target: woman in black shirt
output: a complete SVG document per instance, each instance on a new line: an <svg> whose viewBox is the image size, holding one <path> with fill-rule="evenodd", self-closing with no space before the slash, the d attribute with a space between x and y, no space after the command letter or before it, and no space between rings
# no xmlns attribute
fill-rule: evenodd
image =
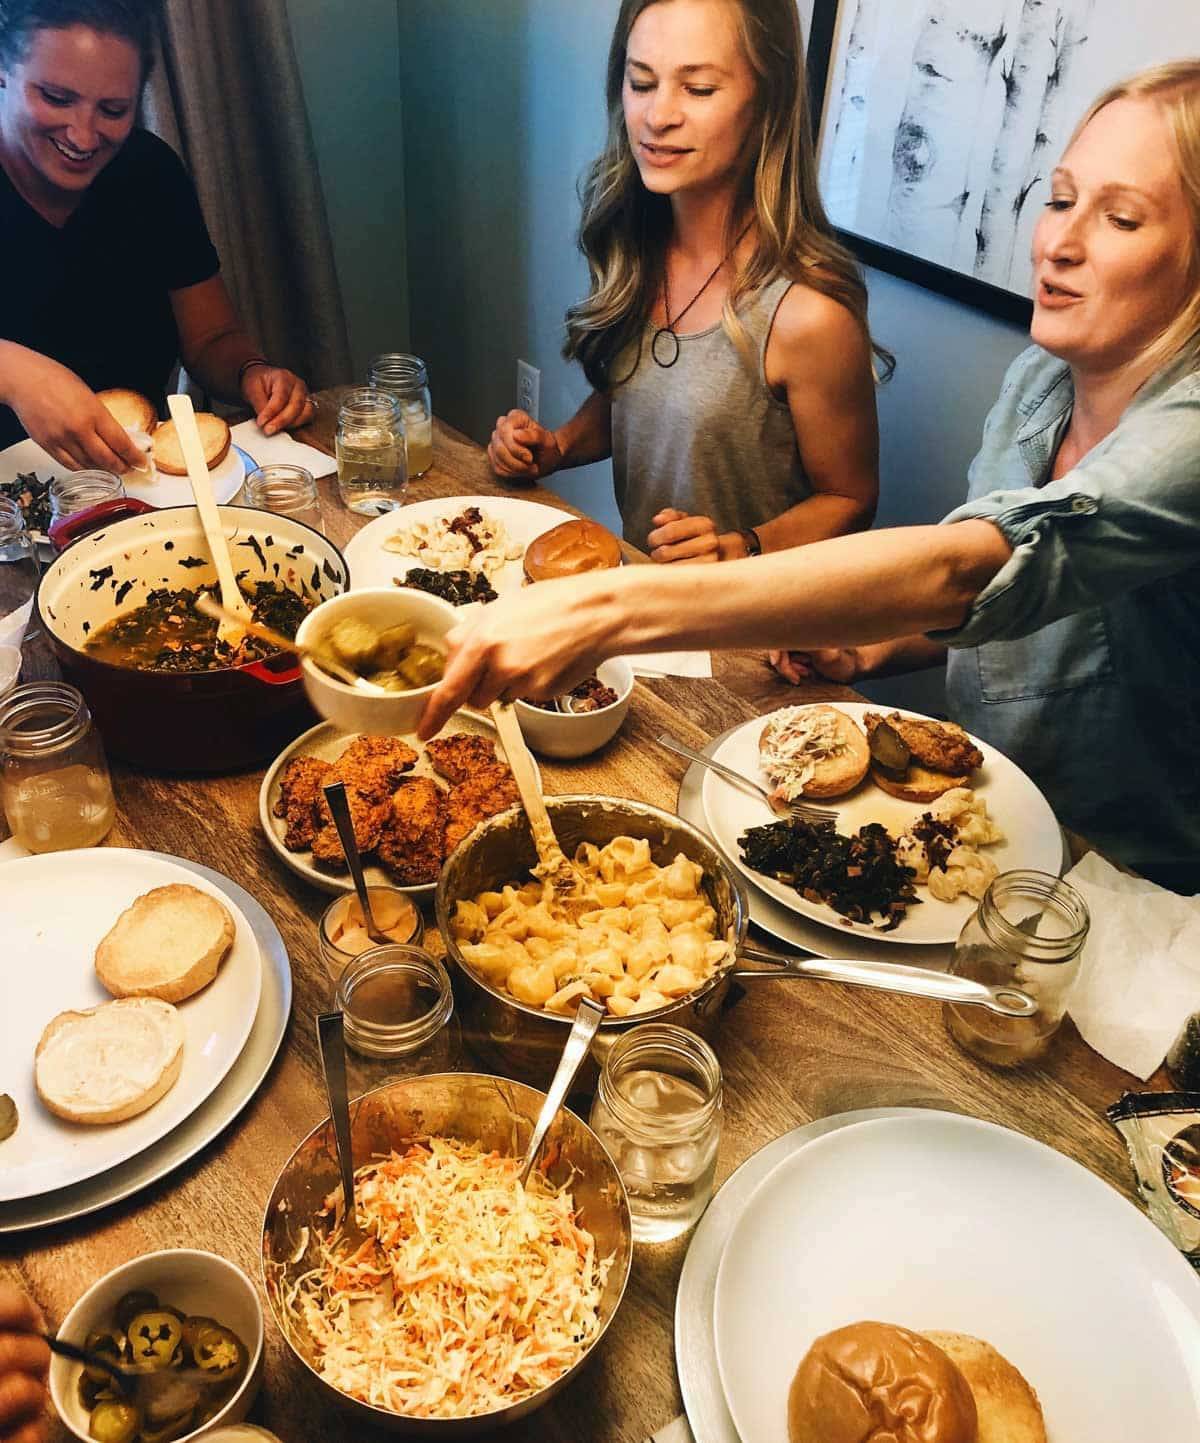
<svg viewBox="0 0 1200 1443"><path fill-rule="evenodd" d="M242 329L226 290L192 183L171 148L133 123L150 62L159 0L13 0L0 6L0 345L0 447L29 434L63 465L122 471L142 460L126 433L95 397L100 388L130 388L144 393L161 409L169 373L178 359L205 390L225 400L246 402L268 434L304 423L313 412L305 383L290 371L268 364Z"/></svg>

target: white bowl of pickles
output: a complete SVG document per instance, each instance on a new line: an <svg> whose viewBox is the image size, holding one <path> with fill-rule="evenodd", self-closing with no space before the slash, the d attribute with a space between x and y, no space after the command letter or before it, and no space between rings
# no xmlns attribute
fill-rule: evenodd
<svg viewBox="0 0 1200 1443"><path fill-rule="evenodd" d="M150 1372L172 1371L178 1375L178 1386L123 1396L109 1375L56 1355L52 1359L48 1383L54 1405L65 1426L83 1443L176 1443L219 1425L239 1423L246 1417L259 1390L263 1369L263 1316L257 1290L245 1273L218 1254L178 1248L140 1256L106 1274L81 1296L58 1328L61 1339L96 1350L122 1368Z"/></svg>
<svg viewBox="0 0 1200 1443"><path fill-rule="evenodd" d="M445 636L461 621L461 614L448 602L414 589L370 588L345 593L320 604L303 619L295 640L307 651L301 662L305 691L316 712L349 734L403 735L414 731L428 698L442 676L446 652Z"/></svg>

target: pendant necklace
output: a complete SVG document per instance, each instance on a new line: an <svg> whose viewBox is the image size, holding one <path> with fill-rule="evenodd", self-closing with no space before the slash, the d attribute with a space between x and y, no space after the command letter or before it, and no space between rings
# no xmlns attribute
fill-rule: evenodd
<svg viewBox="0 0 1200 1443"><path fill-rule="evenodd" d="M675 327L697 302L732 256L749 229L752 222L747 222L728 252L721 260L689 302L672 318L670 312L669 289L666 266L664 264L663 293L666 324L655 331L651 343L651 354L654 361L662 368L669 368L675 364L680 355L680 342Z"/></svg>

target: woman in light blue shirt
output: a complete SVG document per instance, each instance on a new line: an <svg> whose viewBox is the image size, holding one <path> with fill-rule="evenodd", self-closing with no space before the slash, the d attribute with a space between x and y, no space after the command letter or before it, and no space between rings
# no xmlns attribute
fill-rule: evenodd
<svg viewBox="0 0 1200 1443"><path fill-rule="evenodd" d="M431 731L463 700L485 703L504 691L549 695L607 655L673 646L802 646L810 664L843 680L930 663L950 649L948 689L954 718L1013 757L1042 787L1060 817L1111 856L1184 891L1200 885L1200 66L1200 59L1147 71L1099 98L1053 174L1050 200L1035 235L1034 345L1013 363L970 472L970 498L940 525L871 532L723 567L720 587L704 586L684 568L639 568L546 584L493 607L454 634L452 662L426 716Z"/></svg>

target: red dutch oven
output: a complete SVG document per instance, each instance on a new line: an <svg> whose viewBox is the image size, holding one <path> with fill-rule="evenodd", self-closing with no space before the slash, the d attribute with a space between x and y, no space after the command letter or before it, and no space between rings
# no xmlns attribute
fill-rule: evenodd
<svg viewBox="0 0 1200 1443"><path fill-rule="evenodd" d="M142 605L152 590L216 586L216 576L195 508L187 505L125 517L76 539L46 568L37 599L41 621L66 678L84 694L109 754L153 771L209 773L247 768L267 760L315 720L303 691L297 659L291 654L218 670L182 673L118 667L89 655L84 644L107 622ZM218 508L239 580L251 587L260 581L280 583L316 604L348 589L349 569L339 549L314 529L286 517L249 508L224 506Z"/></svg>

